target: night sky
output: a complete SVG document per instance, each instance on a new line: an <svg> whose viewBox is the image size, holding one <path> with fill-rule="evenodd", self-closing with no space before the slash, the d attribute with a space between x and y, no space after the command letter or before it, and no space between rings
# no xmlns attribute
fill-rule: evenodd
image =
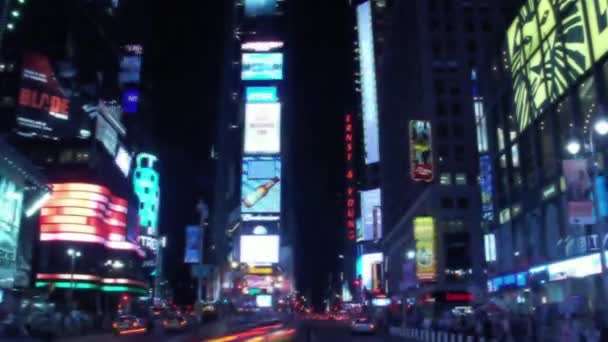
<svg viewBox="0 0 608 342"><path fill-rule="evenodd" d="M185 225L197 222L196 199L201 196L212 200L214 169L209 157L215 134L221 88L220 69L223 62L224 12L222 1L145 1L147 7L124 33L136 35L142 32L140 23L152 23L145 46L143 83L144 101L140 115L144 116L144 124L149 128L161 159L161 232L170 236L167 262L168 276L175 285L190 282L188 267L182 263ZM310 291L318 298L328 285L328 274L334 270L345 233L342 202L343 180L343 118L354 102L352 42L354 32L347 0L288 0L288 19L286 41L286 85L290 97L282 116L294 117L293 148L298 199L294 206L297 226L292 229L296 234L296 274L300 291ZM50 31L43 16L53 13L61 18L63 7L58 5L59 1L42 1L30 5L32 13L27 14L24 24L31 25L28 29L30 45L62 50L61 44L49 37L62 35L60 24Z"/></svg>

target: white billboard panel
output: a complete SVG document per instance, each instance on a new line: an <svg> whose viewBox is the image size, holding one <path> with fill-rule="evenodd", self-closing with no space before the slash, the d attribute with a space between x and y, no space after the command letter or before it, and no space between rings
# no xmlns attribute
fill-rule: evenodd
<svg viewBox="0 0 608 342"><path fill-rule="evenodd" d="M362 235L359 240L368 241L382 239L382 226L381 203L381 189L373 189L375 190L363 191L361 193L361 204L362 226L363 230Z"/></svg>
<svg viewBox="0 0 608 342"><path fill-rule="evenodd" d="M245 109L245 133L244 152L248 154L275 154L280 153L280 123L281 103L247 103Z"/></svg>
<svg viewBox="0 0 608 342"><path fill-rule="evenodd" d="M379 141L378 114L375 59L374 38L373 30L371 1L367 1L357 7L357 16L360 70L360 77L362 93L362 99L364 138L364 143L366 155L366 164L375 163L379 161Z"/></svg>
<svg viewBox="0 0 608 342"><path fill-rule="evenodd" d="M280 237L277 235L242 235L240 241L240 262L250 264L270 264L279 262L279 247Z"/></svg>

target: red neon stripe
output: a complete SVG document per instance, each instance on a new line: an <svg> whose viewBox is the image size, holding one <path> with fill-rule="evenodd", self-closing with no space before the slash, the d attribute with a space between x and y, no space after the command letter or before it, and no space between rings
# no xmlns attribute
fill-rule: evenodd
<svg viewBox="0 0 608 342"><path fill-rule="evenodd" d="M89 234L99 236L104 236L103 232L97 227L89 225L71 224L42 224L41 227L41 232L46 233L76 233Z"/></svg>
<svg viewBox="0 0 608 342"><path fill-rule="evenodd" d="M92 201L77 199L62 199L56 200L52 198L44 205L45 208L60 207L69 207L82 208L93 209L102 211L106 211L106 205L101 203Z"/></svg>
<svg viewBox="0 0 608 342"><path fill-rule="evenodd" d="M94 201L96 202L109 203L109 199L107 196L100 194L87 192L69 191L62 191L58 192L53 192L53 199L80 199Z"/></svg>
<svg viewBox="0 0 608 342"><path fill-rule="evenodd" d="M36 278L40 280L68 280L72 279L77 280L92 281L100 281L101 277L97 276L82 274L73 274L73 279L71 274L54 274L40 273L42 274L37 274Z"/></svg>
<svg viewBox="0 0 608 342"><path fill-rule="evenodd" d="M115 196L111 196L110 199L111 199L111 203L117 205L125 207L125 208L128 207L128 201L120 197Z"/></svg>
<svg viewBox="0 0 608 342"><path fill-rule="evenodd" d="M102 283L107 284L128 285L134 285L142 287L147 287L147 284L143 282L129 279L122 279L108 278L104 278L103 280L102 278Z"/></svg>
<svg viewBox="0 0 608 342"><path fill-rule="evenodd" d="M69 215L74 216L99 217L98 218L103 217L102 213L98 211L91 209L84 208L64 207L58 207L54 208L41 208L41 216Z"/></svg>
<svg viewBox="0 0 608 342"><path fill-rule="evenodd" d="M40 233L40 241L67 241L82 242L101 243L105 243L105 239L101 237L95 235L78 233L65 233Z"/></svg>
<svg viewBox="0 0 608 342"><path fill-rule="evenodd" d="M40 218L40 224L72 224L87 225L100 228L98 229L103 231L104 224L105 222L99 218L82 216L58 215L52 216L44 216Z"/></svg>
<svg viewBox="0 0 608 342"><path fill-rule="evenodd" d="M109 189L105 187L97 185L85 183L57 183L55 184L51 184L53 191L83 191L88 192L97 193L109 196L112 194Z"/></svg>

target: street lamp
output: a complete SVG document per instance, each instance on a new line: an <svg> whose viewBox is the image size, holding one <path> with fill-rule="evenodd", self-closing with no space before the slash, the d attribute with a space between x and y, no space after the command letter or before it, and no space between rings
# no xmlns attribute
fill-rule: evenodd
<svg viewBox="0 0 608 342"><path fill-rule="evenodd" d="M406 256L408 260L413 260L416 256L416 252L413 250L408 250Z"/></svg>
<svg viewBox="0 0 608 342"><path fill-rule="evenodd" d="M71 279L71 286L69 294L69 299L71 300L73 296L74 283L74 279L75 265L76 258L78 258L81 256L81 252L72 248L67 249L67 254L71 259L71 265L70 269Z"/></svg>

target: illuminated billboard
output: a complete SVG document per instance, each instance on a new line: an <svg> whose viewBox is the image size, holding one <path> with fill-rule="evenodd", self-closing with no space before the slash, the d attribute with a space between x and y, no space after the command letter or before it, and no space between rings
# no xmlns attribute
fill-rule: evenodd
<svg viewBox="0 0 608 342"><path fill-rule="evenodd" d="M566 89L590 69L593 63L592 56L597 60L601 59L608 51L608 2L593 0L526 0L518 15L511 24L507 32L507 43L511 77L513 85L515 112L520 131L525 129L550 103L565 93Z"/></svg>
<svg viewBox="0 0 608 342"><path fill-rule="evenodd" d="M482 217L484 221L489 222L494 220L493 191L493 167L490 155L485 154L480 156L479 162L480 172L479 178L481 193L481 200L482 208L481 206Z"/></svg>
<svg viewBox="0 0 608 342"><path fill-rule="evenodd" d="M380 285L378 279L378 275L376 271L382 264L384 259L382 253L371 253L362 255L361 260L361 271L362 287L370 291L376 289Z"/></svg>
<svg viewBox="0 0 608 342"><path fill-rule="evenodd" d="M17 251L19 234L23 212L23 186L12 181L0 174L0 289L5 288L12 288L14 284L17 271Z"/></svg>
<svg viewBox="0 0 608 342"><path fill-rule="evenodd" d="M416 243L416 272L417 278L421 281L435 281L437 274L435 240L435 233L434 218L430 217L418 217L414 219L414 236Z"/></svg>
<svg viewBox="0 0 608 342"><path fill-rule="evenodd" d="M361 210L363 234L362 239L363 241L378 240L382 237L382 226L381 203L381 189L373 189L375 190L363 191L361 193Z"/></svg>
<svg viewBox="0 0 608 342"><path fill-rule="evenodd" d="M410 172L411 176L414 181L419 181L432 182L434 175L434 171L432 147L432 139L431 124L429 121L417 120L411 120L409 125L410 151Z"/></svg>
<svg viewBox="0 0 608 342"><path fill-rule="evenodd" d="M131 165L132 158L130 154L123 146L119 146L115 158L115 163L126 178L129 174Z"/></svg>
<svg viewBox="0 0 608 342"><path fill-rule="evenodd" d="M374 45L374 37L372 19L372 12L371 1L367 1L357 6L357 16L360 70L360 76L362 100L363 120L364 142L366 159L366 164L375 163L379 161L379 144L378 111L375 52Z"/></svg>
<svg viewBox="0 0 608 342"><path fill-rule="evenodd" d="M279 221L269 221L258 220L254 221L245 221L241 222L240 230L241 234L246 235L271 235L279 233Z"/></svg>
<svg viewBox="0 0 608 342"><path fill-rule="evenodd" d="M159 174L156 169L155 164L158 160L156 156L146 153L139 153L136 158L136 164L133 175L133 179L134 191L138 198L139 202L139 224L140 228L145 230L145 234L154 236L157 235L158 216L160 197Z"/></svg>
<svg viewBox="0 0 608 342"><path fill-rule="evenodd" d="M142 63L142 55L123 55L120 60L119 82L121 85L130 84L136 84L140 83Z"/></svg>
<svg viewBox="0 0 608 342"><path fill-rule="evenodd" d="M247 103L245 106L245 123L244 152L250 154L277 154L280 152L281 114L281 103Z"/></svg>
<svg viewBox="0 0 608 342"><path fill-rule="evenodd" d="M271 264L279 262L279 247L280 237L277 235L242 235L240 238L240 262L250 264Z"/></svg>
<svg viewBox="0 0 608 342"><path fill-rule="evenodd" d="M268 16L275 15L277 8L277 0L244 0L244 13L246 17Z"/></svg>
<svg viewBox="0 0 608 342"><path fill-rule="evenodd" d="M202 257L201 253L203 246L203 230L200 226L196 225L186 226L186 235L185 250L184 263L202 263Z"/></svg>
<svg viewBox="0 0 608 342"><path fill-rule="evenodd" d="M242 58L242 72L241 79L247 81L283 80L283 53L243 53Z"/></svg>
<svg viewBox="0 0 608 342"><path fill-rule="evenodd" d="M111 249L126 250L134 250L143 255L141 248L133 243L126 241L126 237L128 204L126 200L112 195L108 188L94 184L82 183L61 183L52 185L52 198L42 207L40 215L40 241L70 241L102 244Z"/></svg>
<svg viewBox="0 0 608 342"><path fill-rule="evenodd" d="M40 135L47 136L58 136L57 130L64 130L69 128L68 123L70 116L71 103L68 97L59 83L49 59L45 56L41 54L28 52L24 54L23 61L23 68L21 78L21 85L18 98L19 104L17 115L17 123L19 127L29 132L33 132Z"/></svg>
<svg viewBox="0 0 608 342"><path fill-rule="evenodd" d="M242 198L241 209L241 213L279 213L281 208L281 162L280 157L268 157L258 156L256 157L244 157L241 183L242 189L241 194Z"/></svg>
<svg viewBox="0 0 608 342"><path fill-rule="evenodd" d="M269 87L246 87L246 103L273 103L278 102L277 87L267 86Z"/></svg>

